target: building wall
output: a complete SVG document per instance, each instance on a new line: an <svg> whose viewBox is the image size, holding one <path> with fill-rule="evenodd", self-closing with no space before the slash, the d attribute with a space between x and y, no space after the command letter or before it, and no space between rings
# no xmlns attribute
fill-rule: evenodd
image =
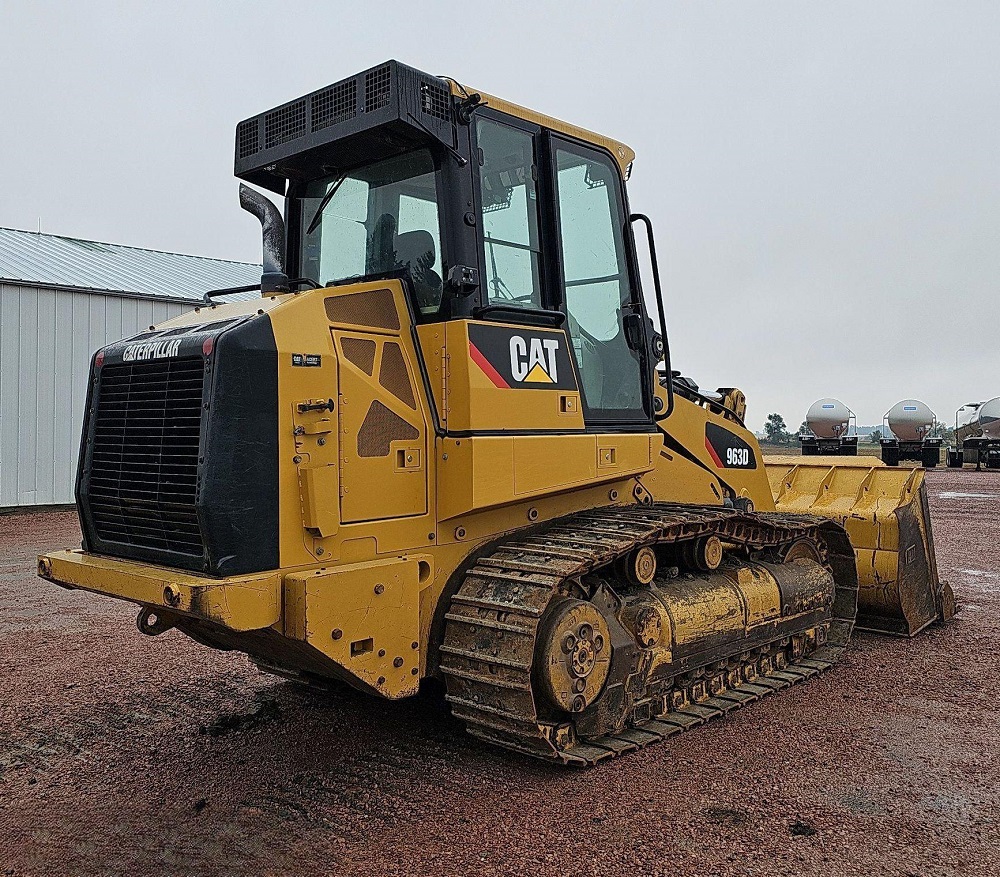
<svg viewBox="0 0 1000 877"><path fill-rule="evenodd" d="M151 325L191 309L192 305L95 293L38 288L0 283L0 507L73 503L74 483L92 352L104 345L135 334Z"/></svg>

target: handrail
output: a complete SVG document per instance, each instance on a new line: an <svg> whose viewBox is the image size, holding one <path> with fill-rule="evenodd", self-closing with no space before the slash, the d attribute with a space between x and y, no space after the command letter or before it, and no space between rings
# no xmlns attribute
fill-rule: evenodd
<svg viewBox="0 0 1000 877"><path fill-rule="evenodd" d="M661 419L669 417L673 410L674 406L672 374L664 306L652 225L651 220L645 214L635 213L629 216L630 225L637 221L641 221L646 228L651 267L653 276L655 295L658 312L663 349L663 359L665 367L667 398L667 408Z"/></svg>

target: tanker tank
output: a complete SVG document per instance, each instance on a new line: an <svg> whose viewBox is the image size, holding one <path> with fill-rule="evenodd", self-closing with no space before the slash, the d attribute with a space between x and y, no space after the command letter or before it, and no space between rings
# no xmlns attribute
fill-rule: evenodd
<svg viewBox="0 0 1000 877"><path fill-rule="evenodd" d="M857 433L851 434L851 422L855 417L853 412L840 400L833 398L823 398L813 403L807 411L805 422L811 434L800 435L801 451L804 456L825 455L834 455L857 456Z"/></svg>
<svg viewBox="0 0 1000 877"><path fill-rule="evenodd" d="M960 468L966 465L975 465L978 472L983 466L991 469L1000 468L1000 397L995 397L984 402L968 403L960 408L956 413L955 445L948 448L948 465L954 468Z"/></svg>
<svg viewBox="0 0 1000 877"><path fill-rule="evenodd" d="M981 405L978 410L976 419L982 436L992 440L1000 440L1000 396L991 399Z"/></svg>
<svg viewBox="0 0 1000 877"><path fill-rule="evenodd" d="M931 435L937 425L937 419L933 411L923 402L913 399L905 399L895 404L883 417L890 437L881 439L881 451L882 459L887 465L894 466L905 460L915 460L926 468L934 468L940 461L940 454L942 439Z"/></svg>

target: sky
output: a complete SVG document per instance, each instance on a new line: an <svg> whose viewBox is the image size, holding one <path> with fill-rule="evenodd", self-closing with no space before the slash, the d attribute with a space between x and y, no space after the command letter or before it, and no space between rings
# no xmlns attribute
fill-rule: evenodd
<svg viewBox="0 0 1000 877"><path fill-rule="evenodd" d="M948 424L961 404L1000 395L997 334L1000 313L1000 5L995 2L628 2L431 2L133 3L0 0L0 225L198 255L258 262L260 238L256 221L239 209L232 168L236 122L393 57L621 140L638 152L629 187L631 207L654 220L674 365L706 389L737 385L748 395L748 425L756 429L776 410L794 431L815 399L831 395L847 403L862 425L875 423L900 398L921 398Z"/></svg>

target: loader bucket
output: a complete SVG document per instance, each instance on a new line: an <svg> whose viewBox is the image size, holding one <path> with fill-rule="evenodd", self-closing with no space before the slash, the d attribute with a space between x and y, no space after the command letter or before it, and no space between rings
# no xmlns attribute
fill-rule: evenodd
<svg viewBox="0 0 1000 877"><path fill-rule="evenodd" d="M857 627L907 636L913 636L935 620L949 620L956 611L954 595L948 582L939 582L923 470L887 467L880 461L838 457L815 457L808 460L789 456L764 458L776 509L781 512L809 514L830 518L845 526L855 552L859 582Z"/></svg>

